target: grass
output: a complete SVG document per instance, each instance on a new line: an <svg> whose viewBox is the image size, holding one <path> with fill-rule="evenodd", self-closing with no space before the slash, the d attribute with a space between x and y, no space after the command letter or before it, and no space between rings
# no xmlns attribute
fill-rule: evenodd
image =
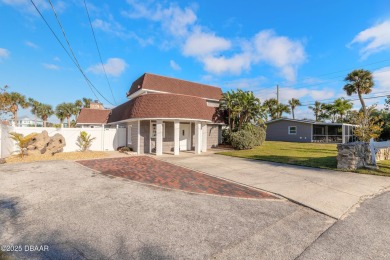
<svg viewBox="0 0 390 260"><path fill-rule="evenodd" d="M219 154L237 157L259 160L290 164L326 169L337 170L337 144L304 143L282 142L270 141L266 141L262 146L256 147L250 150L235 150L220 152ZM379 168L378 170L364 169L360 169L356 172L367 174L390 176L390 161L383 161L378 163Z"/></svg>

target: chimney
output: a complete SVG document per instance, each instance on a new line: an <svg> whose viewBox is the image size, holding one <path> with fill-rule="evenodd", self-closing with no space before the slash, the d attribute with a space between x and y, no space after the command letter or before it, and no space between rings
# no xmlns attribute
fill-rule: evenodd
<svg viewBox="0 0 390 260"><path fill-rule="evenodd" d="M90 109L105 109L103 105L103 104L96 100L94 102L90 102Z"/></svg>

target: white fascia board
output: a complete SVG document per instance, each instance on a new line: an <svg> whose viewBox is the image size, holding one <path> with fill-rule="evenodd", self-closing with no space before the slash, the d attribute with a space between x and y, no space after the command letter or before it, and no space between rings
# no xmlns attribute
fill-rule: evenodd
<svg viewBox="0 0 390 260"><path fill-rule="evenodd" d="M183 118L131 118L133 119L128 119L115 122L109 123L108 124L108 125L115 124L130 122L141 120L158 120L169 121L173 121L177 120L187 122L199 122L212 123L212 121L210 120L199 119Z"/></svg>
<svg viewBox="0 0 390 260"><path fill-rule="evenodd" d="M127 97L130 100L135 98L143 94L148 92L151 93L155 93L170 94L179 95L190 96L192 95L187 95L175 93L170 92L162 91L147 89L141 88L143 89L141 89ZM219 100L215 99L200 97L197 98L203 98L201 99L212 101L219 102ZM195 95L194 97L196 97Z"/></svg>

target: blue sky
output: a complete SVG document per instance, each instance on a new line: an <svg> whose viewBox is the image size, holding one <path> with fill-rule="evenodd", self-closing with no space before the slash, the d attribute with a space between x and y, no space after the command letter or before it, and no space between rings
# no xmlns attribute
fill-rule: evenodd
<svg viewBox="0 0 390 260"><path fill-rule="evenodd" d="M344 76L356 67L372 70L376 83L372 96L390 93L390 6L387 0L369 1L316 1L248 1L243 2L215 0L211 1L139 1L135 0L119 1L86 1L92 23L113 94L111 92L102 68L83 1L78 0L64 1L53 0L52 2L82 69L104 98L95 92L100 99L108 108L126 101L126 94L131 83L145 72L163 75L220 86L224 91L237 88L252 90L262 100L276 96L276 84L280 85L281 101L297 97L305 104L310 104L317 100L333 100L338 97L347 97L342 90ZM0 0L0 86L9 85L11 91L17 91L54 107L61 102L72 102L83 97L96 99L81 74L51 33L29 0ZM66 43L48 0L33 0L66 48ZM297 117L313 117L306 105L297 109ZM368 104L377 103L379 107L383 106L383 99L370 99Z"/></svg>

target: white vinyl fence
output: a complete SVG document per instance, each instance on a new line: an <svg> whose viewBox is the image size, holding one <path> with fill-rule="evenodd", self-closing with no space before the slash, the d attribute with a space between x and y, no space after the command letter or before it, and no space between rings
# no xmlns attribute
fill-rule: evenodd
<svg viewBox="0 0 390 260"><path fill-rule="evenodd" d="M62 135L65 139L66 145L64 148L64 152L72 152L81 149L76 144L77 138L80 134L80 132L84 131L96 138L92 143L90 150L95 151L112 151L117 149L118 147L126 145L126 128L61 128L39 127L18 127L1 125L0 138L0 158L5 158L17 150L15 143L9 136L10 131L22 134L25 136L32 133L40 133L46 129L50 137L58 133Z"/></svg>

